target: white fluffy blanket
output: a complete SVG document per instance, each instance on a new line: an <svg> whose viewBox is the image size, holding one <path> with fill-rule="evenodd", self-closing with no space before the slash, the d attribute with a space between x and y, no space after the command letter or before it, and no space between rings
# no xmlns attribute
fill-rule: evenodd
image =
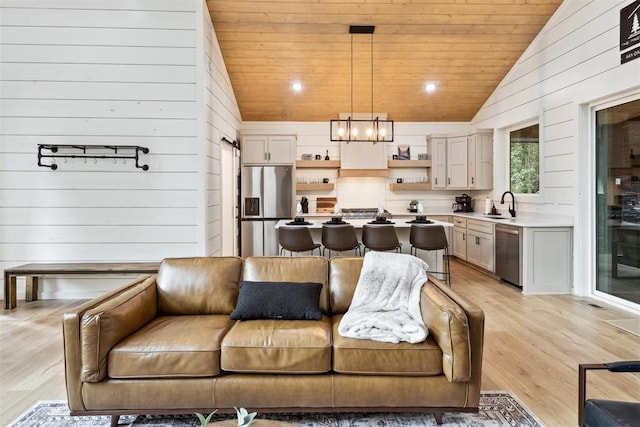
<svg viewBox="0 0 640 427"><path fill-rule="evenodd" d="M338 328L340 335L350 338L367 339L395 343L402 341L413 343L424 341L428 335L428 331L421 317L419 301L422 286L427 282L427 265L423 260L410 255L379 252L369 252L365 255L362 269L350 307L343 317Z"/></svg>

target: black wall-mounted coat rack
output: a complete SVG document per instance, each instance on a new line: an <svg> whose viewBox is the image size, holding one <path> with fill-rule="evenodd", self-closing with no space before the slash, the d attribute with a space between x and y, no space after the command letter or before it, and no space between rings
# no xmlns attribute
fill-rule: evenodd
<svg viewBox="0 0 640 427"><path fill-rule="evenodd" d="M43 164L41 160L47 158L56 159L61 158L66 159L70 158L89 159L122 159L126 161L128 159L135 160L135 167L145 171L149 170L149 166L139 164L139 153L148 154L150 150L146 147L130 145L71 145L49 144L38 144L38 166L45 167L55 170L59 167L54 159L51 164ZM108 153L100 152L101 151L109 151Z"/></svg>

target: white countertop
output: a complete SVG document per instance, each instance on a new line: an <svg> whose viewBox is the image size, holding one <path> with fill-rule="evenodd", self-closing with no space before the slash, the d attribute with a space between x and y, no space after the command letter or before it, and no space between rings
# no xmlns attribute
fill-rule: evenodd
<svg viewBox="0 0 640 427"><path fill-rule="evenodd" d="M488 221L498 224L502 224L521 227L573 227L573 219L569 216L563 215L541 214L536 215L528 213L512 218L507 214L496 217L489 216L482 213L473 212L467 213L462 213L456 212L449 215L471 219Z"/></svg>
<svg viewBox="0 0 640 427"><path fill-rule="evenodd" d="M476 212L463 213L459 212L425 212L421 215L426 215L428 219L432 216L454 216L477 220L484 220L498 224L503 223L507 225L522 227L573 227L573 221L572 217L566 215L538 214L526 213L511 219L508 213L497 217L488 216L482 213ZM406 219L415 217L416 213L412 213L408 212L390 212L392 216L391 221L396 222L395 226L401 223L405 223L408 227L412 224L406 224ZM323 218L317 221L320 224L334 215L330 213L321 214L302 214L301 216L309 218ZM358 228L356 222L361 225L371 220L355 219L344 218ZM313 220L308 220L311 222L317 222Z"/></svg>
<svg viewBox="0 0 640 427"><path fill-rule="evenodd" d="M390 220L396 228L410 228L413 224L407 222L409 218L394 218ZM356 228L361 228L373 220L371 219L350 219L345 218L344 220ZM311 229L321 229L324 223L328 221L327 219L316 220L310 219L306 220L312 224L305 226ZM434 219L432 224L418 224L416 225L432 226L439 225L447 227L453 227L452 223L435 220ZM293 220L280 220L275 226L276 229L286 225Z"/></svg>

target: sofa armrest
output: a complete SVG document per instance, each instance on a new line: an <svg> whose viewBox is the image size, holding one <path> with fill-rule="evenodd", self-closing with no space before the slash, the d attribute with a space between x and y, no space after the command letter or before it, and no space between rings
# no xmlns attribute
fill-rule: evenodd
<svg viewBox="0 0 640 427"><path fill-rule="evenodd" d="M478 355L480 360L482 356L482 344L484 328L484 314L480 308L467 301L436 279L431 279L423 286L421 300L421 309L423 318L430 334L439 345L443 353L443 370L448 380L453 382L468 381L477 375L481 365L475 366L474 360Z"/></svg>
<svg viewBox="0 0 640 427"><path fill-rule="evenodd" d="M99 371L101 354L103 360L102 373L106 373L106 356L113 345L120 340L119 336L128 334L139 328L155 316L157 304L155 276L143 276L125 285L77 307L63 315L63 331L65 372L68 401L71 410L84 410L81 393L81 384L88 379L99 382L99 376L97 371L90 375L88 368L92 366ZM91 331L102 326L106 328L91 335Z"/></svg>
<svg viewBox="0 0 640 427"><path fill-rule="evenodd" d="M421 300L421 308L423 319L431 334L443 351L443 369L446 376L450 381L467 381L468 392L466 407L477 407L479 402L481 382L484 333L484 313L481 308L463 297L437 279L430 277L429 282L423 286Z"/></svg>

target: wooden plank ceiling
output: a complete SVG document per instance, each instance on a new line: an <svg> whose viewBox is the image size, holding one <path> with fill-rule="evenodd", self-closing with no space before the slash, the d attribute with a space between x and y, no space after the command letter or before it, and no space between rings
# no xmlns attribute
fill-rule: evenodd
<svg viewBox="0 0 640 427"><path fill-rule="evenodd" d="M206 0L243 120L250 121L327 121L342 112L372 112L371 90L373 86L373 111L387 113L390 119L407 122L468 121L472 118L558 7L562 0L214 0ZM351 68L351 44L350 25L375 25L372 44L369 35L353 35L353 68ZM427 94L423 89L426 82L435 82L438 87L435 93ZM292 81L301 81L305 87L299 94L291 90ZM371 60L373 56L373 85L371 81Z"/></svg>

